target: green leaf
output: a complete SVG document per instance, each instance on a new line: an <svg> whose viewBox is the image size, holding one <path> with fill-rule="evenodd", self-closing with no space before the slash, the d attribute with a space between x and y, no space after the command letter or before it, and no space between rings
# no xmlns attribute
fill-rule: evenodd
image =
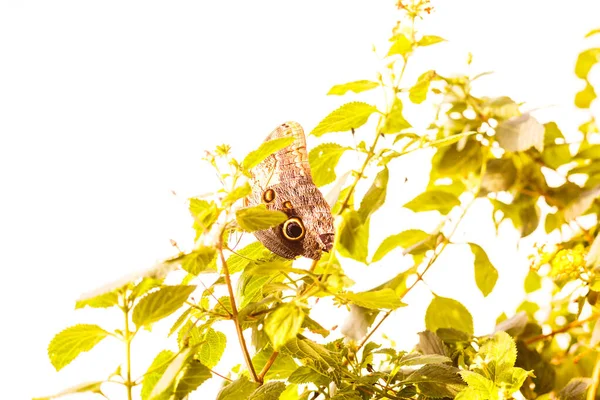
<svg viewBox="0 0 600 400"><path fill-rule="evenodd" d="M478 353L485 361L486 365L485 371L489 378L497 384L502 382L502 375L516 364L517 351L515 342L510 335L503 331L500 331L495 333L494 337L483 344Z"/></svg>
<svg viewBox="0 0 600 400"><path fill-rule="evenodd" d="M414 229L410 229L388 237L382 241L372 258L371 262L376 262L380 260L384 257L391 251L399 247L405 249L410 249L412 250L406 253L413 253L422 252L431 249L435 246L435 236L427 233L421 230Z"/></svg>
<svg viewBox="0 0 600 400"><path fill-rule="evenodd" d="M356 293L349 292L336 295L337 297L362 307L375 310L386 309L393 310L407 305L401 302L399 297L393 289L386 288L378 291L371 291Z"/></svg>
<svg viewBox="0 0 600 400"><path fill-rule="evenodd" d="M419 383L424 382L437 381L441 383L464 385L464 384L459 375L459 369L455 367L444 364L427 364L412 373L401 382L404 384Z"/></svg>
<svg viewBox="0 0 600 400"><path fill-rule="evenodd" d="M389 171L387 167L384 167L377 175L361 202L358 212L362 220L365 221L377 210L384 204L386 196L389 177Z"/></svg>
<svg viewBox="0 0 600 400"><path fill-rule="evenodd" d="M37 397L32 400L49 400L58 398L66 396L71 394L93 392L91 393L101 394L102 396L101 385L106 381L98 381L96 382L87 382L75 385L64 390L58 393L49 396Z"/></svg>
<svg viewBox="0 0 600 400"><path fill-rule="evenodd" d="M404 129L410 128L412 125L404 118L403 113L403 105L401 100L397 97L395 97L394 102L391 109L389 113L386 117L384 126L381 130L381 133L390 134L399 132Z"/></svg>
<svg viewBox="0 0 600 400"><path fill-rule="evenodd" d="M393 41L392 45L387 55L388 57L394 55L404 55L412 51L412 44L408 38L403 34L399 34L394 36L391 40Z"/></svg>
<svg viewBox="0 0 600 400"><path fill-rule="evenodd" d="M248 400L279 400L281 394L285 390L286 386L283 382L275 382L266 383L255 390L248 398Z"/></svg>
<svg viewBox="0 0 600 400"><path fill-rule="evenodd" d="M327 94L328 95L343 95L350 91L355 93L359 93L365 91L370 90L379 86L379 83L367 80L360 80L342 84L333 86Z"/></svg>
<svg viewBox="0 0 600 400"><path fill-rule="evenodd" d="M54 336L48 347L48 354L50 361L57 371L69 364L78 356L83 352L89 351L103 339L109 335L109 333L97 325L91 324L79 324L65 329Z"/></svg>
<svg viewBox="0 0 600 400"><path fill-rule="evenodd" d="M447 347L442 340L436 333L426 330L418 333L419 337L418 350L422 353L426 355L439 355L446 356L451 355Z"/></svg>
<svg viewBox="0 0 600 400"><path fill-rule="evenodd" d="M261 300L263 287L270 283L275 283L283 281L284 276L278 272L267 275L262 275L258 276L252 273L248 270L245 270L240 277L238 285L238 293L241 299L239 307L242 309L252 302Z"/></svg>
<svg viewBox="0 0 600 400"><path fill-rule="evenodd" d="M251 264L255 263L259 263L263 261L268 261L273 253L270 253L261 242L254 242L239 250L238 250L227 259L226 262L228 266L230 274L242 271Z"/></svg>
<svg viewBox="0 0 600 400"><path fill-rule="evenodd" d="M341 255L365 263L368 255L369 221L363 222L357 210L347 209L343 213L343 221L340 228L339 246L338 250Z"/></svg>
<svg viewBox="0 0 600 400"><path fill-rule="evenodd" d="M444 215L448 214L454 207L460 205L460 200L454 195L450 193L438 190L427 190L416 197L403 206L415 212L437 211Z"/></svg>
<svg viewBox="0 0 600 400"><path fill-rule="evenodd" d="M424 35L421 40L418 41L418 45L421 46L427 46L435 44L446 41L447 40L443 38L438 36L432 35Z"/></svg>
<svg viewBox="0 0 600 400"><path fill-rule="evenodd" d="M529 114L523 114L523 115L511 118L500 123L496 130L496 135L499 145L504 149L508 151L518 152L527 150L533 146L541 152L544 150L544 134L545 130L543 125L539 123L536 119Z"/></svg>
<svg viewBox="0 0 600 400"><path fill-rule="evenodd" d="M496 192L509 190L513 186L516 181L518 173L517 169L512 159L513 158L503 158L501 159L491 159L487 161L485 173L482 180L481 187L483 193L490 192L494 193Z"/></svg>
<svg viewBox="0 0 600 400"><path fill-rule="evenodd" d="M193 227L196 232L195 241L204 233L209 231L211 227L217 219L219 214L219 211L216 205L213 201L207 201L202 199L190 198L189 201L189 209L190 213L194 219Z"/></svg>
<svg viewBox="0 0 600 400"><path fill-rule="evenodd" d="M224 333L213 330L211 327L206 333L204 337L204 343L201 343L198 355L200 361L209 368L212 368L216 366L220 360L225 350L227 341L226 336Z"/></svg>
<svg viewBox="0 0 600 400"><path fill-rule="evenodd" d="M292 339L294 339L299 332L305 315L303 309L292 303L286 303L269 314L265 320L265 324L264 329L270 340L275 350L279 350L284 345Z"/></svg>
<svg viewBox="0 0 600 400"><path fill-rule="evenodd" d="M247 182L240 186L235 188L230 192L227 195L222 202L223 206L226 207L233 204L237 201L251 194L252 190L249 184Z"/></svg>
<svg viewBox="0 0 600 400"><path fill-rule="evenodd" d="M287 379L293 372L297 370L298 366L294 360L289 354L280 353L279 354L270 368L264 378L267 380L274 379ZM273 351L270 347L260 351L253 357L252 362L257 372L262 370L273 353Z"/></svg>
<svg viewBox="0 0 600 400"><path fill-rule="evenodd" d="M242 162L242 167L246 170L254 168L268 157L273 154L291 145L295 141L294 137L286 137L278 138L266 141L261 144L258 149L252 151L246 156Z"/></svg>
<svg viewBox="0 0 600 400"><path fill-rule="evenodd" d="M496 332L501 331L507 332L511 336L515 337L521 334L525 329L527 325L528 321L528 317L526 312L522 311L516 314L510 318L504 320L498 323L495 329Z"/></svg>
<svg viewBox="0 0 600 400"><path fill-rule="evenodd" d="M341 373L342 369L341 362L341 357L337 354L330 351L324 346L307 339L299 339L295 338L289 342L281 349L295 358L301 360L310 360L311 368L323 375L329 378L328 382L332 380L338 384L341 382Z"/></svg>
<svg viewBox="0 0 600 400"><path fill-rule="evenodd" d="M191 294L195 290L196 286L165 286L156 291L148 294L142 298L133 310L132 319L136 327L147 326L170 315L181 307Z"/></svg>
<svg viewBox="0 0 600 400"><path fill-rule="evenodd" d="M198 388L204 382L212 377L212 374L209 368L196 360L191 360L189 364L186 368L181 378L177 384L175 391L175 396L177 400L183 399L190 393Z"/></svg>
<svg viewBox="0 0 600 400"><path fill-rule="evenodd" d="M203 272L216 272L216 263L215 265L216 250L212 247L202 245L190 253L181 255L174 259L170 260L170 262L178 262L185 271L193 275L197 275Z"/></svg>
<svg viewBox="0 0 600 400"><path fill-rule="evenodd" d="M582 400L585 398L585 394L588 388L593 382L591 378L572 378L569 382L558 394L558 400Z"/></svg>
<svg viewBox="0 0 600 400"><path fill-rule="evenodd" d="M541 278L540 276L537 272L532 269L530 269L525 279L524 284L524 288L526 293L531 293L541 289L542 285L541 284Z"/></svg>
<svg viewBox="0 0 600 400"><path fill-rule="evenodd" d="M175 354L169 350L163 350L156 356L144 375L142 385L141 396L142 400L149 400L152 392L156 384L164 373Z"/></svg>
<svg viewBox="0 0 600 400"><path fill-rule="evenodd" d="M332 380L326 375L324 375L313 369L309 367L305 366L301 366L292 373L289 377L288 382L293 383L300 384L313 383L317 385L327 385Z"/></svg>
<svg viewBox="0 0 600 400"><path fill-rule="evenodd" d="M260 384L254 382L250 382L246 376L241 376L240 378L224 387L218 394L216 400L234 400L247 399L254 391Z"/></svg>
<svg viewBox="0 0 600 400"><path fill-rule="evenodd" d="M499 398L498 394L498 390L493 382L484 376L478 373L470 371L460 371L460 374L463 380L467 383L468 387L473 394L479 399L485 399L496 400Z"/></svg>
<svg viewBox="0 0 600 400"><path fill-rule="evenodd" d="M599 62L600 58L600 48L592 48L584 51L579 54L576 62L575 71L576 76L582 79L587 79L589 72L594 65Z"/></svg>
<svg viewBox="0 0 600 400"><path fill-rule="evenodd" d="M287 215L281 211L273 210L268 210L264 204L261 204L257 206L240 209L236 211L236 219L241 228L248 232L253 232L259 230L264 230L282 223L288 219Z"/></svg>
<svg viewBox="0 0 600 400"><path fill-rule="evenodd" d="M407 288L407 279L411 276L417 272L418 264L400 273L393 278L372 289L371 291L375 291L380 290L387 288L394 290L397 295L403 295Z"/></svg>
<svg viewBox="0 0 600 400"><path fill-rule="evenodd" d="M585 35L585 38L587 38L600 33L600 28L595 28L597 29L593 29Z"/></svg>
<svg viewBox="0 0 600 400"><path fill-rule="evenodd" d="M431 81L439 78L434 70L430 70L420 75L417 81L414 86L409 89L409 98L413 103L417 104L421 104L426 99L429 89Z"/></svg>
<svg viewBox="0 0 600 400"><path fill-rule="evenodd" d="M425 318L426 328L434 333L440 328L453 328L470 334L474 334L473 320L471 315L464 305L454 299L437 296L435 296L428 307L426 313Z"/></svg>
<svg viewBox="0 0 600 400"><path fill-rule="evenodd" d="M501 375L500 379L501 385L506 393L512 394L520 389L527 377L535 375L521 368L513 367L508 369Z"/></svg>
<svg viewBox="0 0 600 400"><path fill-rule="evenodd" d="M358 128L365 124L370 116L377 111L376 107L363 102L352 102L343 105L339 108L331 113L326 117L312 130L311 134L315 136L320 136L326 133L335 132L343 132Z"/></svg>
<svg viewBox="0 0 600 400"><path fill-rule="evenodd" d="M117 292L113 291L112 292L108 292L95 297L79 300L76 302L75 309L79 309L88 306L92 308L108 308L114 306L118 304L118 296Z"/></svg>
<svg viewBox="0 0 600 400"><path fill-rule="evenodd" d="M475 280L478 287L485 298L490 294L496 284L498 277L498 272L497 270L490 261L484 249L478 245L473 243L468 243L474 256Z"/></svg>
<svg viewBox="0 0 600 400"><path fill-rule="evenodd" d="M311 167L311 171L314 183L318 186L322 186L331 183L336 179L335 168L344 152L351 149L350 147L345 147L335 143L324 143L311 150L309 154L309 162Z"/></svg>
<svg viewBox="0 0 600 400"><path fill-rule="evenodd" d="M175 381L180 372L188 360L190 355L190 349L187 348L175 356L168 365L157 381L152 390L149 398L153 400L169 398L174 386Z"/></svg>
<svg viewBox="0 0 600 400"><path fill-rule="evenodd" d="M574 102L577 107L585 109L589 108L593 100L597 98L597 96L593 87L587 79L585 88L578 92L575 96Z"/></svg>
<svg viewBox="0 0 600 400"><path fill-rule="evenodd" d="M403 356L399 361L397 365L400 366L410 366L431 364L449 363L453 361L448 357L443 355L437 354L426 354L410 353Z"/></svg>

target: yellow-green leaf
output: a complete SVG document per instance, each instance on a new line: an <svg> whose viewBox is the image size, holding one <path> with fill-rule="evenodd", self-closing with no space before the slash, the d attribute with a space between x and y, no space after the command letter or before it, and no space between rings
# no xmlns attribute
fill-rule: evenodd
<svg viewBox="0 0 600 400"><path fill-rule="evenodd" d="M435 296L428 307L425 316L426 329L435 332L440 328L452 328L472 335L474 333L473 320L471 315L465 306L456 300L439 296Z"/></svg>
<svg viewBox="0 0 600 400"><path fill-rule="evenodd" d="M403 105L401 100L397 97L396 97L393 104L389 114L387 115L385 123L382 129L381 128L381 133L390 134L399 132L404 129L410 128L411 124L404 118L403 113Z"/></svg>
<svg viewBox="0 0 600 400"><path fill-rule="evenodd" d="M93 324L79 324L65 329L56 335L54 337L50 343L48 349L48 355L51 362L54 367L58 371L73 361L77 356L83 352L89 351L103 339L109 335L109 333L97 325Z"/></svg>
<svg viewBox="0 0 600 400"><path fill-rule="evenodd" d="M274 349L278 350L284 345L292 339L294 339L299 332L304 318L304 311L299 307L292 303L288 303L279 307L268 315L265 321L264 329L270 340Z"/></svg>
<svg viewBox="0 0 600 400"><path fill-rule="evenodd" d="M254 391L260 384L254 382L250 382L246 376L241 376L240 378L234 381L221 389L217 396L216 400L234 400L247 399Z"/></svg>
<svg viewBox="0 0 600 400"><path fill-rule="evenodd" d="M87 299L78 300L76 303L75 309L79 309L88 306L92 308L108 308L114 306L118 304L118 296L116 291L112 291Z"/></svg>
<svg viewBox="0 0 600 400"><path fill-rule="evenodd" d="M184 399L190 393L198 388L203 382L212 377L212 374L209 368L196 360L191 360L185 370L181 378L178 382L175 391L175 398L178 400Z"/></svg>
<svg viewBox="0 0 600 400"><path fill-rule="evenodd" d="M418 45L421 46L427 46L439 43L447 40L443 38L435 35L424 35L421 40L418 41Z"/></svg>
<svg viewBox="0 0 600 400"><path fill-rule="evenodd" d="M170 361L172 360L175 355L171 350L163 350L156 356L144 375L142 383L141 396L142 400L149 400L152 392L156 384L164 373L168 366ZM170 396L164 396L167 398Z"/></svg>
<svg viewBox="0 0 600 400"><path fill-rule="evenodd" d="M414 86L409 89L409 98L413 103L418 104L422 103L426 98L429 90L430 84L432 80L438 78L436 71L430 70L420 75L417 81Z"/></svg>
<svg viewBox="0 0 600 400"><path fill-rule="evenodd" d="M377 111L376 107L363 102L351 102L341 106L341 107L331 113L326 117L312 130L311 135L320 136L326 133L335 132L343 132L358 128L365 124L370 116Z"/></svg>
<svg viewBox="0 0 600 400"><path fill-rule="evenodd" d="M393 42L391 47L388 52L387 56L398 55L404 55L412 51L412 44L408 38L403 34L399 34L394 36L394 37L390 39Z"/></svg>
<svg viewBox="0 0 600 400"><path fill-rule="evenodd" d="M375 310L387 309L391 310L406 306L400 299L394 290L390 288L386 288L381 290L356 293L349 292L336 295L339 298L362 307Z"/></svg>
<svg viewBox="0 0 600 400"><path fill-rule="evenodd" d="M227 341L226 336L224 333L213 330L211 327L204 336L203 341L198 352L199 360L205 365L210 368L212 368L216 366L220 360L225 350Z"/></svg>
<svg viewBox="0 0 600 400"><path fill-rule="evenodd" d="M439 190L429 190L420 194L412 200L405 204L404 207L416 212L437 211L444 215L448 214L454 207L460 205L459 199L451 193Z"/></svg>
<svg viewBox="0 0 600 400"><path fill-rule="evenodd" d="M327 94L328 95L343 95L350 91L355 93L359 93L365 91L370 90L379 86L379 83L367 80L359 80L357 81L349 82L347 83L333 86Z"/></svg>
<svg viewBox="0 0 600 400"><path fill-rule="evenodd" d="M149 325L157 321L170 315L181 307L191 294L195 290L196 286L182 286L165 286L154 292L148 294L142 298L133 310L132 319L136 326L140 327Z"/></svg>
<svg viewBox="0 0 600 400"><path fill-rule="evenodd" d="M343 221L340 228L339 252L342 256L351 258L358 261L365 263L368 255L369 221L363 221L356 210L346 209L343 214Z"/></svg>
<svg viewBox="0 0 600 400"><path fill-rule="evenodd" d="M384 204L387 192L387 188L389 177L389 171L387 167L384 167L376 176L371 186L362 199L358 212L363 221L365 221Z"/></svg>
<svg viewBox="0 0 600 400"><path fill-rule="evenodd" d="M277 381L273 381L265 384L256 389L248 398L248 400L279 400L281 395L286 387L285 383Z"/></svg>
<svg viewBox="0 0 600 400"><path fill-rule="evenodd" d="M269 156L274 153L287 147L293 143L295 137L286 137L278 138L263 142L259 147L259 148L251 152L246 156L242 162L242 165L244 169L248 170L253 168L259 164Z"/></svg>
<svg viewBox="0 0 600 400"><path fill-rule="evenodd" d="M484 297L490 294L496 284L498 277L498 272L497 270L490 261L484 249L478 245L473 243L469 243L470 248L474 256L474 262L475 280L478 287Z"/></svg>
<svg viewBox="0 0 600 400"><path fill-rule="evenodd" d="M223 200L223 206L227 207L228 206L234 204L238 200L243 198L249 195L252 190L249 184L247 182L240 186L236 187L230 192L227 195Z"/></svg>
<svg viewBox="0 0 600 400"><path fill-rule="evenodd" d="M371 262L376 262L380 260L384 257L391 251L399 247L406 249L410 248L415 245L418 244L419 251L425 251L433 248L435 239L435 237L421 230L410 229L388 237L382 241L372 258ZM415 249L409 253L416 253L417 247Z"/></svg>
<svg viewBox="0 0 600 400"><path fill-rule="evenodd" d="M331 183L336 179L335 168L344 152L351 149L350 147L345 147L335 143L324 143L312 149L309 154L309 161L311 168L312 177L314 182L317 186L322 186Z"/></svg>
<svg viewBox="0 0 600 400"><path fill-rule="evenodd" d="M575 96L574 102L577 107L585 109L589 108L592 102L597 96L593 86L586 79L586 84L585 88L578 92Z"/></svg>
<svg viewBox="0 0 600 400"><path fill-rule="evenodd" d="M282 223L288 219L287 215L281 211L273 210L268 210L264 204L260 204L260 205L252 207L243 208L236 211L236 219L241 228L249 232L253 232L259 230L264 230Z"/></svg>
<svg viewBox="0 0 600 400"><path fill-rule="evenodd" d="M579 78L583 79L587 79L588 74L591 69L595 64L599 62L600 58L600 48L592 48L584 51L579 54L576 63L575 69L575 73Z"/></svg>

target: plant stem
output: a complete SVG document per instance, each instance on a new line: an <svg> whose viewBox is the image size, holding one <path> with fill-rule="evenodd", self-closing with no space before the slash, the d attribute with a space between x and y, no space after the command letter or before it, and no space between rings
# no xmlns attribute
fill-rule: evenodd
<svg viewBox="0 0 600 400"><path fill-rule="evenodd" d="M264 381L264 378L267 373L275 361L279 353L278 351L273 351L272 355L270 357L267 361L265 365L259 374L258 377L261 383Z"/></svg>
<svg viewBox="0 0 600 400"><path fill-rule="evenodd" d="M247 367L254 381L259 383L261 382L255 371L246 343L238 316L238 312L228 267L223 252L223 244L222 233L220 234L217 248L222 265L223 271L229 295L232 311L232 319L234 322L240 345L245 361Z"/></svg>
<svg viewBox="0 0 600 400"><path fill-rule="evenodd" d="M541 340L546 340L544 339L553 338L557 334L566 332L573 328L583 325L588 322L592 321L600 317L600 313L596 313L585 319L572 322L562 327L547 334L542 334L534 336L530 338L525 341L526 344L531 344Z"/></svg>
<svg viewBox="0 0 600 400"><path fill-rule="evenodd" d="M587 396L587 400L595 400L597 391L598 389L600 378L600 352L597 356L596 362L593 370L592 377L592 382L589 388L588 389Z"/></svg>
<svg viewBox="0 0 600 400"><path fill-rule="evenodd" d="M123 295L123 305L122 309L124 314L125 332L124 337L126 349L126 377L125 384L127 391L127 399L132 400L132 388L135 383L131 379L131 342L133 338L130 331L129 326L129 313L130 309L126 293L124 290Z"/></svg>

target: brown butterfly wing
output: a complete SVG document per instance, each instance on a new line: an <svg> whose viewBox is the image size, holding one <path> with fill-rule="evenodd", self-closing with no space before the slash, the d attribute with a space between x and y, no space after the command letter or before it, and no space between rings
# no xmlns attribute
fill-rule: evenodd
<svg viewBox="0 0 600 400"><path fill-rule="evenodd" d="M248 205L266 204L267 208L287 213L288 219L284 224L254 233L257 238L271 251L283 257L291 259L301 255L313 259L319 259L322 251L328 251L332 248L334 235L333 222L330 208L323 196L312 180L306 147L306 140L302 127L294 122L288 122L276 128L265 140L270 140L282 137L292 136L295 140L291 145L269 156L252 170L252 193L248 198ZM301 236L294 236L303 228Z"/></svg>

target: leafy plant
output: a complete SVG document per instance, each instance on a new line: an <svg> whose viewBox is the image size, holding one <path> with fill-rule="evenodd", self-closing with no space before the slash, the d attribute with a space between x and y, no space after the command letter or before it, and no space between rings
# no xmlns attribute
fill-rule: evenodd
<svg viewBox="0 0 600 400"><path fill-rule="evenodd" d="M93 324L78 324L57 334L47 348L51 363L58 371L107 338L124 342L126 361L103 381L82 384L51 397L84 391L103 395L102 386L109 383L122 385L130 400L137 386L142 399L185 399L213 375L224 381L217 399L390 399L423 398L510 399L519 391L527 399L552 396L565 399L596 398L600 374L598 295L600 291L600 243L597 218L600 189L600 156L599 133L595 115L579 128L581 140L569 142L554 122L543 124L509 97L474 96L472 90L481 76L442 76L433 69L423 71L415 82L406 82L405 71L415 53L432 51L444 38L420 34L415 26L432 8L427 0L417 0L410 4L397 3L403 18L394 29L384 60L386 68L374 77L333 86L328 94L338 96L380 90L381 105L350 100L326 116L310 133L317 137L328 135L330 141L313 148L308 156L316 185L334 184L331 195L337 230L335 248L306 270L268 251L259 241L238 248L239 232L252 232L280 224L286 215L261 206L243 207L242 201L251 191L247 178L251 169L271 154L291 144L288 138L269 140L240 161L231 156L229 146L221 145L204 157L221 178L222 185L211 198L191 198L189 202L197 247L136 276L81 299L76 305L122 312L123 327L113 330ZM422 283L447 248L466 245L455 238L456 231L475 203L490 202L493 212L488 216L498 228L507 221L525 238L536 231L560 232L560 240L540 245L523 286L528 296L513 317L500 316L495 332L477 337L469 310L457 300L434 294L424 316L426 331L420 333L418 345L409 352L373 341L372 336L396 309L407 306L405 296ZM392 233L369 252L371 217L385 206L388 186L400 180L393 160L422 149L431 153L431 171L426 189L403 206L415 213L434 212L439 224L430 233L415 228ZM178 350L162 349L142 376L131 376L131 344L137 334L170 316L177 316L170 330ZM351 260L364 264L383 263L390 268L398 268L390 255L398 248L413 264L371 290L355 292L343 268ZM312 307L319 298L331 298L336 306L351 309L350 321L342 330L346 339L327 340L330 331L310 316ZM484 297L493 291L500 273L480 244L466 243L473 256L475 282ZM586 86L574 99L577 107L588 109L597 96L587 76L600 58L600 48L581 52L574 71ZM406 103L435 105L437 114L426 131L414 129L403 109ZM237 340L241 349L240 365L225 373L216 371L226 346ZM336 166L346 153L353 153L361 160L349 174L336 175ZM543 287L551 287L551 301L542 307L532 299ZM217 329L220 320L233 324L238 338L228 337ZM357 138L354 147L335 143L336 132ZM176 268L188 274L178 282L165 283ZM201 275L216 277L211 285L199 287ZM359 200L356 188L365 184L369 187ZM550 184L547 176L558 177L561 184Z"/></svg>

